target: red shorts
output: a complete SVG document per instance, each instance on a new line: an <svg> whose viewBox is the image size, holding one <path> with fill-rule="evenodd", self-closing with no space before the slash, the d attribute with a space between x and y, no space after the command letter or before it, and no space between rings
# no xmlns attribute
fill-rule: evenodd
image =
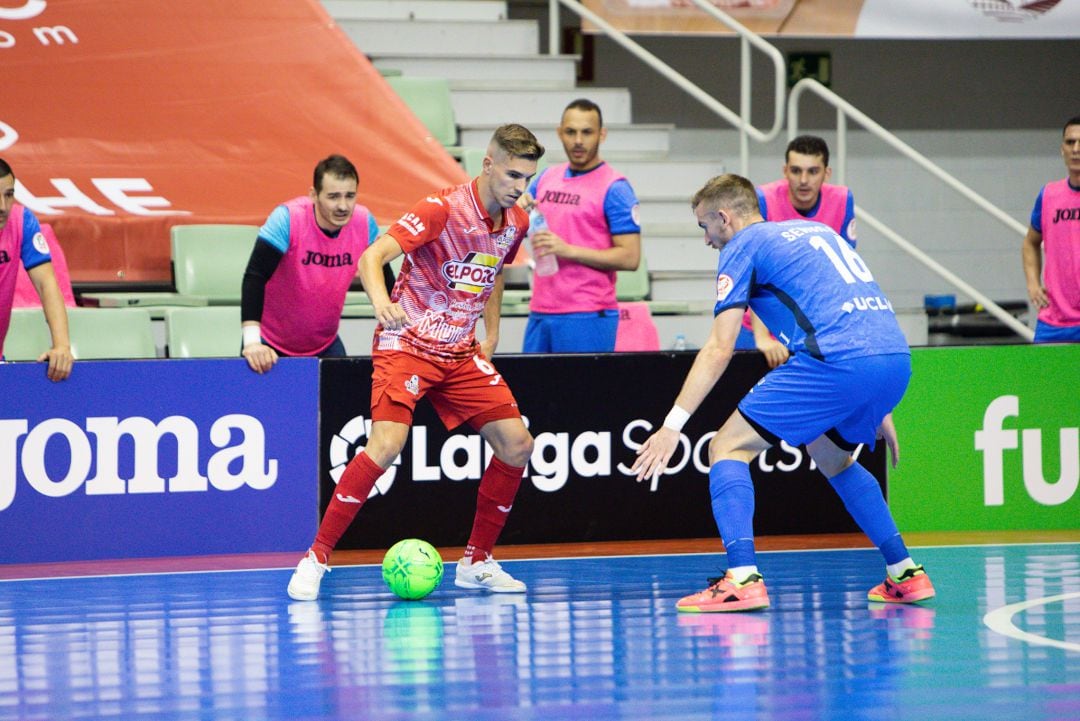
<svg viewBox="0 0 1080 721"><path fill-rule="evenodd" d="M466 422L477 431L490 421L521 417L517 402L505 381L490 362L479 355L456 363L446 364L422 358L405 351L375 351L373 355L374 371L372 379L371 414L374 421L394 421L411 425L415 406L421 398L427 396L447 429L452 430Z"/></svg>

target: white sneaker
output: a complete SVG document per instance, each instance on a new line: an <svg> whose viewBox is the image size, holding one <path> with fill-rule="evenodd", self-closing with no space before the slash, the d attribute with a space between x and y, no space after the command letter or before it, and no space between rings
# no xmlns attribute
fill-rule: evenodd
<svg viewBox="0 0 1080 721"><path fill-rule="evenodd" d="M288 595L294 600L303 601L311 601L317 599L322 578L324 574L330 571L328 565L319 562L313 550L309 550L307 554L298 564L291 578L287 588Z"/></svg>
<svg viewBox="0 0 1080 721"><path fill-rule="evenodd" d="M508 573L502 569L499 563L489 556L486 560L466 565L464 558L458 561L456 570L455 585L460 588L486 590L496 593L525 593L526 585L522 582L515 579Z"/></svg>

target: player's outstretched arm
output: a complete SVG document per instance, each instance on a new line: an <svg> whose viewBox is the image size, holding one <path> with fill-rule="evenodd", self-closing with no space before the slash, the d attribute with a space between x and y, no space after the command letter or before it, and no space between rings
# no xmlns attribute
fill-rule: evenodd
<svg viewBox="0 0 1080 721"><path fill-rule="evenodd" d="M700 405L727 368L734 351L734 344L740 328L743 311L739 308L730 308L719 314L714 320L709 338L699 351L672 408L661 427L638 450L638 457L631 469L638 481L657 476L664 471L677 446L683 425Z"/></svg>

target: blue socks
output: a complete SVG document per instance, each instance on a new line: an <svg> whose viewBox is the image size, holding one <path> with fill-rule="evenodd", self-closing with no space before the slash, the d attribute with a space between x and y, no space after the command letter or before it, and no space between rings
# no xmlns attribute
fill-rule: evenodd
<svg viewBox="0 0 1080 721"><path fill-rule="evenodd" d="M755 507L754 489L748 464L733 460L721 460L711 466L709 474L713 514L727 553L728 567L756 566L752 521Z"/></svg>
<svg viewBox="0 0 1080 721"><path fill-rule="evenodd" d="M753 531L753 516L755 508L754 489L748 464L732 460L721 460L712 465L709 474L713 514L727 553L728 567L751 566L756 565ZM887 564L896 564L908 558L909 553L897 528L875 478L857 462L829 480L857 524L882 553Z"/></svg>
<svg viewBox="0 0 1080 721"><path fill-rule="evenodd" d="M862 530L881 551L887 564L896 564L910 556L900 535L875 478L866 469L856 462L829 480L843 502L847 510Z"/></svg>

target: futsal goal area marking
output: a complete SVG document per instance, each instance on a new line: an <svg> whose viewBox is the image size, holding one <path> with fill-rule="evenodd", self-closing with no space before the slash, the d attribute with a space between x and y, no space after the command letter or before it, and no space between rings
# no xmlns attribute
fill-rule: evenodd
<svg viewBox="0 0 1080 721"><path fill-rule="evenodd" d="M992 630L1007 637L1020 641L1038 645L1053 647L1076 652L1080 652L1080 644L1033 634L1017 627L1012 620L1015 615L1028 609L1037 606L1055 603L1063 603L1068 600L1080 598L1080 592L1037 598L1007 605L985 614L983 618L983 623Z"/></svg>

